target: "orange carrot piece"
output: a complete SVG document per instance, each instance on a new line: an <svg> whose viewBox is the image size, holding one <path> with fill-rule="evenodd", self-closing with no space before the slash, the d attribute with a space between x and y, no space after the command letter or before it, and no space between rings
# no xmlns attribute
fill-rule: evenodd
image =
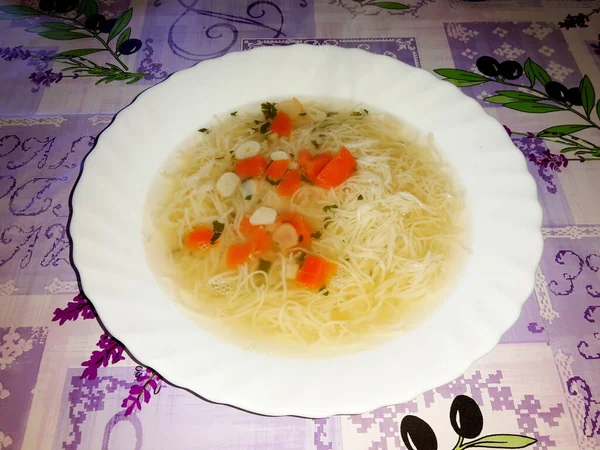
<svg viewBox="0 0 600 450"><path fill-rule="evenodd" d="M272 243L272 239L270 235L267 231L264 226L257 226L250 232L248 237L249 241L253 246L253 251L258 253L262 253L267 252L271 249Z"/></svg>
<svg viewBox="0 0 600 450"><path fill-rule="evenodd" d="M211 245L211 241L213 237L214 233L212 227L203 226L196 228L187 234L185 236L183 242L185 247L194 250L203 249Z"/></svg>
<svg viewBox="0 0 600 450"><path fill-rule="evenodd" d="M234 244L228 249L227 256L227 267L230 269L236 268L238 266L245 263L250 257L255 247L250 243L246 242L247 243L242 243Z"/></svg>
<svg viewBox="0 0 600 450"><path fill-rule="evenodd" d="M326 166L330 162L332 158L331 152L325 152L316 156L310 161L306 163L303 167L306 178L313 182L315 181L317 177L320 173Z"/></svg>
<svg viewBox="0 0 600 450"><path fill-rule="evenodd" d="M346 147L342 146L338 152L332 159L321 171L316 177L315 184L322 187L329 188L338 186L351 176L356 167L356 161Z"/></svg>
<svg viewBox="0 0 600 450"><path fill-rule="evenodd" d="M310 254L305 257L304 262L299 270L295 279L297 282L311 288L322 288L331 278L337 269L337 265L325 259L315 255Z"/></svg>
<svg viewBox="0 0 600 450"><path fill-rule="evenodd" d="M251 224L249 218L250 220L250 216L245 215L247 216L244 216L240 224L239 229L242 234L248 235L252 230L256 228L256 226Z"/></svg>
<svg viewBox="0 0 600 450"><path fill-rule="evenodd" d="M237 161L236 165L235 170L238 176L242 178L254 177L262 175L265 171L268 164L266 159L262 155L258 155L253 157L241 159Z"/></svg>
<svg viewBox="0 0 600 450"><path fill-rule="evenodd" d="M300 167L304 167L304 166L313 159L312 155L308 150L304 149L303 149L299 151L298 156L298 163Z"/></svg>
<svg viewBox="0 0 600 450"><path fill-rule="evenodd" d="M289 223L295 228L299 238L299 246L306 247L310 245L312 239L311 237L312 231L309 224L306 221L303 216L297 213L288 213L281 215L281 223Z"/></svg>
<svg viewBox="0 0 600 450"><path fill-rule="evenodd" d="M270 127L270 131L278 134L281 136L290 137L292 130L292 120L289 114L283 111L279 111L273 120Z"/></svg>
<svg viewBox="0 0 600 450"><path fill-rule="evenodd" d="M301 173L299 169L293 169L286 172L277 188L278 194L283 197L291 197L301 186Z"/></svg>
<svg viewBox="0 0 600 450"><path fill-rule="evenodd" d="M269 165L266 171L266 175L268 179L274 182L280 181L286 172L290 164L290 160L285 159L283 160L273 160Z"/></svg>

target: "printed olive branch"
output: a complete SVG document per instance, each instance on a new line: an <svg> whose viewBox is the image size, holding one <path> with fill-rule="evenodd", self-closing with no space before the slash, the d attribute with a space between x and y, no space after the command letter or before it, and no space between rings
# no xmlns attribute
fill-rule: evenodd
<svg viewBox="0 0 600 450"><path fill-rule="evenodd" d="M51 58L65 64L72 64L67 68L61 70L72 70L74 74L63 76L72 78L85 77L99 77L100 79L96 84L103 82L107 83L118 80L125 81L129 84L139 81L147 74L143 73L129 73L127 65L119 57L137 52L142 46L140 39L131 39L131 29L128 25L133 15L132 7L121 14L118 18L108 20L102 15L98 13L98 3L94 0L40 0L38 9L17 5L0 6L0 10L5 14L0 15L0 20L11 20L42 16L60 20L52 22L42 22L37 26L24 30L52 40L70 40L90 38L95 38L104 48L87 48L70 50L56 54ZM109 63L104 67L99 66L83 56L106 51L109 52L121 68ZM72 12L76 8L76 16L72 18L56 15ZM109 44L116 37L116 42L114 51ZM82 16L86 18L83 24L78 19ZM101 33L108 33L106 40L102 37ZM93 63L89 67L85 62Z"/></svg>
<svg viewBox="0 0 600 450"><path fill-rule="evenodd" d="M458 436L458 441L452 450L465 450L471 448L521 449L536 443L537 439L519 435L509 434L495 434L479 437L483 429L484 421L482 412L478 404L470 397L463 395L458 395L452 402L449 416L452 427ZM400 426L400 433L405 446L409 450L438 450L438 442L435 432L427 422L414 415L406 415L402 420ZM466 443L465 439L473 439Z"/></svg>
<svg viewBox="0 0 600 450"><path fill-rule="evenodd" d="M568 124L549 127L535 134L530 133L510 132L513 134L540 139L566 146L560 153L573 153L578 157L567 159L582 161L600 159L600 146L573 134L588 129L600 130L600 125L591 117L595 108L596 115L600 120L600 99L597 103L594 87L586 74L582 79L579 86L568 89L560 83L553 81L543 68L528 58L523 67L517 61L505 61L501 63L489 56L482 56L477 61L477 67L481 74L453 68L436 69L435 72L449 82L460 88L479 85L490 82L517 88L522 90L498 90L495 95L484 98L487 103L499 104L506 108L522 112L535 114L562 111L569 111L583 120L586 124ZM524 73L529 84L521 84L511 81L521 78ZM544 87L544 91L536 87L537 83ZM575 108L582 108L582 112Z"/></svg>
<svg viewBox="0 0 600 450"><path fill-rule="evenodd" d="M393 10L404 10L409 9L409 6L398 2L390 1L365 0L364 0L354 0L355 2L360 4L362 7L367 6L374 6L378 7L382 9Z"/></svg>

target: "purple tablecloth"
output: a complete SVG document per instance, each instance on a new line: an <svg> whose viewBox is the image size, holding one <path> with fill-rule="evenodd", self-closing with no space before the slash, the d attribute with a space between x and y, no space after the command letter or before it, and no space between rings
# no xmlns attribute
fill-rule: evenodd
<svg viewBox="0 0 600 450"><path fill-rule="evenodd" d="M406 0L402 3L367 0L177 0L131 1L125 0L51 0L0 0L0 71L0 449L268 449L369 450L405 448L399 424L408 413L424 419L436 433L439 449L452 449L458 439L449 419L450 405L459 394L473 398L485 417L482 435L508 434L535 438L532 449L600 449L600 160L600 35L600 12L596 0L501 0L482 2L455 0ZM101 329L85 299L79 293L74 271L69 262L69 241L66 233L70 193L84 157L113 116L142 92L174 72L210 58L265 45L284 45L297 42L362 48L429 70L457 68L463 71L438 71L486 107L487 111L503 123L528 162L544 211L544 251L533 292L526 302L521 315L496 348L450 384L429 391L410 401L356 416L339 416L316 420L288 417L264 417L206 402L161 380L160 375L139 366ZM477 62L482 55L498 61L485 67ZM506 59L519 61L518 68L499 65Z"/></svg>

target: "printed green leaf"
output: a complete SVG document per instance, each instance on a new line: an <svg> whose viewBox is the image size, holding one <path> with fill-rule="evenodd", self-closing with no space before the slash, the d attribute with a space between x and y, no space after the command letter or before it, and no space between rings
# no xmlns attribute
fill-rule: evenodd
<svg viewBox="0 0 600 450"><path fill-rule="evenodd" d="M506 96L498 95L494 96L491 96L484 99L487 102L497 104L501 104L503 105L507 103L514 102L518 101L518 99L511 98Z"/></svg>
<svg viewBox="0 0 600 450"><path fill-rule="evenodd" d="M533 87L535 84L535 78L536 80L535 74L532 67L532 62L529 58L525 61L524 66L524 71L530 83L530 87Z"/></svg>
<svg viewBox="0 0 600 450"><path fill-rule="evenodd" d="M591 82L588 76L586 74L581 81L580 88L583 106L587 116L590 117L590 115L595 103L595 94L594 87Z"/></svg>
<svg viewBox="0 0 600 450"><path fill-rule="evenodd" d="M537 442L537 439L525 436L497 434L495 435L489 435L472 442L462 448L490 448L513 449L519 449L527 447Z"/></svg>
<svg viewBox="0 0 600 450"><path fill-rule="evenodd" d="M443 81L446 81L458 87L465 87L477 85L482 84L488 81L489 80L481 81L473 81L459 80L448 78L444 78Z"/></svg>
<svg viewBox="0 0 600 450"><path fill-rule="evenodd" d="M70 50L63 52L57 54L52 57L53 59L68 58L72 58L79 57L99 52L104 51L106 49L92 48L86 49L80 49Z"/></svg>
<svg viewBox="0 0 600 450"><path fill-rule="evenodd" d="M577 132L591 127L591 125L584 125L577 124L573 125L562 125L550 127L541 131L537 135L537 137L558 137L572 134Z"/></svg>
<svg viewBox="0 0 600 450"><path fill-rule="evenodd" d="M583 148L584 147L568 147L566 148L562 148L564 149L560 150L560 153L567 153L579 150Z"/></svg>
<svg viewBox="0 0 600 450"><path fill-rule="evenodd" d="M4 12L7 14L15 16L37 16L41 14L41 12L32 8L24 6L14 5L10 5L6 6L0 6L0 11Z"/></svg>
<svg viewBox="0 0 600 450"><path fill-rule="evenodd" d="M528 102L518 101L505 104L504 107L518 111L529 113L547 113L551 112L564 110L564 108L560 107L551 104L532 102Z"/></svg>
<svg viewBox="0 0 600 450"><path fill-rule="evenodd" d="M435 69L434 72L441 76L451 79L457 80L468 81L478 81L485 82L489 81L489 79L481 75L463 70L450 68L448 69Z"/></svg>
<svg viewBox="0 0 600 450"><path fill-rule="evenodd" d="M394 10L404 10L409 9L409 6L396 2L374 2L376 3L371 3L371 5L376 6L383 9Z"/></svg>
<svg viewBox="0 0 600 450"><path fill-rule="evenodd" d="M127 28L120 34L118 40L117 39L116 49L118 50L122 43L129 39L131 35L131 28Z"/></svg>
<svg viewBox="0 0 600 450"><path fill-rule="evenodd" d="M543 100L543 97L541 97L527 93L519 91L505 90L500 90L495 93L503 96L524 101L536 101Z"/></svg>
<svg viewBox="0 0 600 450"><path fill-rule="evenodd" d="M600 101L599 99L596 105L596 112L599 119L600 119Z"/></svg>
<svg viewBox="0 0 600 450"><path fill-rule="evenodd" d="M54 40L70 40L86 38L92 37L88 34L78 33L69 31L53 30L49 31L44 31L38 32L39 35L46 38ZM25 31L30 31L33 29L28 29ZM38 28L37 26L33 28Z"/></svg>
<svg viewBox="0 0 600 450"><path fill-rule="evenodd" d="M132 7L122 14L117 20L114 26L109 33L107 42L109 42L118 35L126 28L132 17L133 11Z"/></svg>
<svg viewBox="0 0 600 450"><path fill-rule="evenodd" d="M98 3L94 0L82 0L79 4L77 8L77 16L82 14L88 17L98 13Z"/></svg>
<svg viewBox="0 0 600 450"><path fill-rule="evenodd" d="M547 72L540 66L528 58L525 64L525 68L524 69L527 76L532 83L530 76L532 76L536 79L540 81L541 84L545 86L551 79Z"/></svg>
<svg viewBox="0 0 600 450"><path fill-rule="evenodd" d="M44 22L40 24L48 29L59 30L71 30L76 29L78 28L72 25L60 22Z"/></svg>

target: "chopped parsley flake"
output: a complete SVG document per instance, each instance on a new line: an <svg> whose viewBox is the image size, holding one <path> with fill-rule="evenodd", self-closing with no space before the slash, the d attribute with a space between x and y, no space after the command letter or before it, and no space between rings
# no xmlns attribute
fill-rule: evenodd
<svg viewBox="0 0 600 450"><path fill-rule="evenodd" d="M274 103L266 102L261 104L261 110L265 118L265 119L270 120L274 118L277 114L277 110L275 106L276 104Z"/></svg>
<svg viewBox="0 0 600 450"><path fill-rule="evenodd" d="M266 122L259 128L260 133L264 134L268 132L271 125L271 122Z"/></svg>
<svg viewBox="0 0 600 450"><path fill-rule="evenodd" d="M211 131L206 128L200 128L198 131L202 133L209 134L207 133L211 133L209 132Z"/></svg>
<svg viewBox="0 0 600 450"><path fill-rule="evenodd" d="M236 116L238 113L238 111L234 111L229 114L232 116Z"/></svg>

